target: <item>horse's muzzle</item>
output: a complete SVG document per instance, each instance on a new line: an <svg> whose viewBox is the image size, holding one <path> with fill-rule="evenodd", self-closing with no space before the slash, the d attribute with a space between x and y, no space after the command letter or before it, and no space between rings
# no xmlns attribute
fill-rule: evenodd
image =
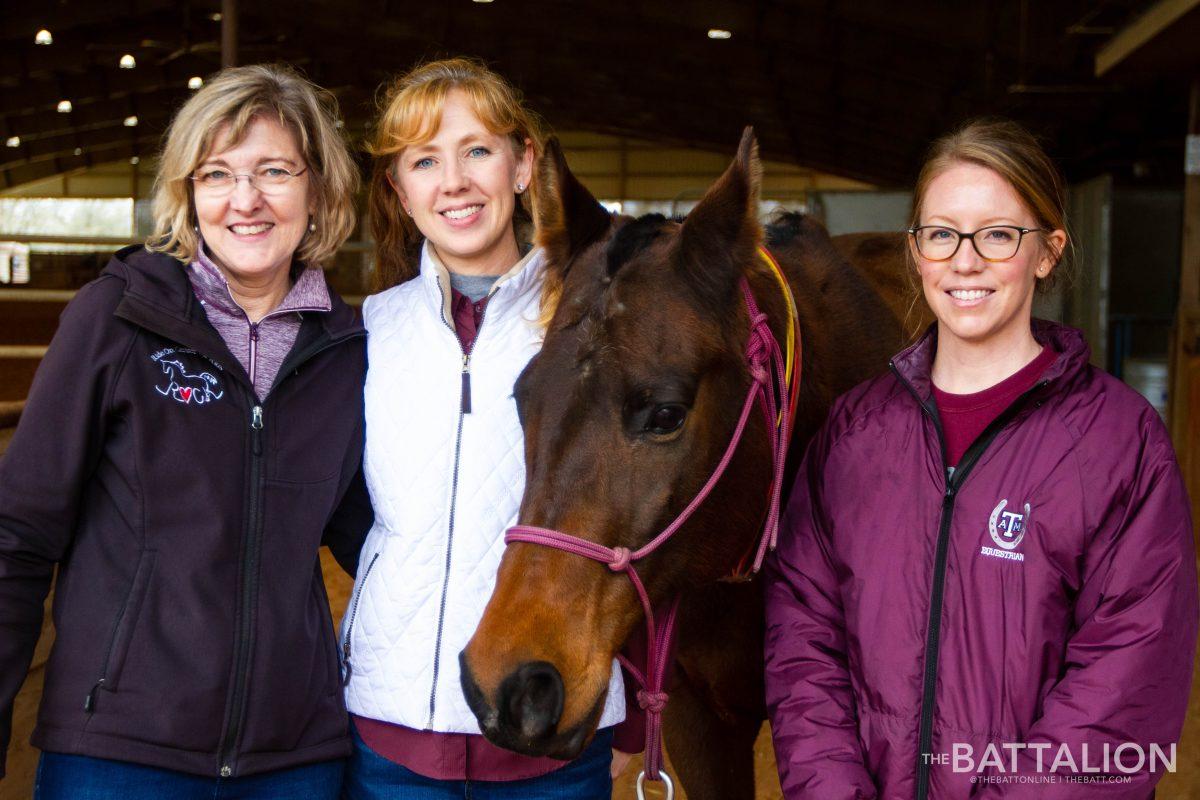
<svg viewBox="0 0 1200 800"><path fill-rule="evenodd" d="M497 691L497 703L494 708L475 681L464 651L459 655L461 680L465 699L479 722L482 732L493 744L522 754L569 760L578 756L591 738L605 699L603 692L597 704L583 721L566 731L557 731L565 700L565 691L560 673L554 665L544 661L525 662L502 680Z"/></svg>

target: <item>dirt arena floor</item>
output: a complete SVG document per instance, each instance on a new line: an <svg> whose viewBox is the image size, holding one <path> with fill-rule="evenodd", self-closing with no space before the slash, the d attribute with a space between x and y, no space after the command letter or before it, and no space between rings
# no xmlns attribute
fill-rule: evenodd
<svg viewBox="0 0 1200 800"><path fill-rule="evenodd" d="M13 738L8 752L7 777L0 781L0 800L17 800L31 797L38 753L28 742L36 716L37 705L41 695L44 664L54 638L48 615L29 674L15 702ZM1165 776L1158 786L1156 800L1200 800L1200 693L1197 688L1200 683L1194 680L1187 723L1180 743L1176 773ZM0 294L0 354L5 346L43 346L50 340L62 303L29 303L7 302ZM0 413L5 409L5 401L25 398L37 359L0 357ZM765 725L756 745L756 800L777 800L781 798L768 729ZM339 621L349 598L351 583L325 551L322 560L334 620ZM635 800L634 785L641 760L634 760L614 786L613 800ZM13 431L0 423L0 456L6 447ZM647 791L648 798L664 797L658 785L650 784ZM675 797L683 799L686 795L679 791Z"/></svg>

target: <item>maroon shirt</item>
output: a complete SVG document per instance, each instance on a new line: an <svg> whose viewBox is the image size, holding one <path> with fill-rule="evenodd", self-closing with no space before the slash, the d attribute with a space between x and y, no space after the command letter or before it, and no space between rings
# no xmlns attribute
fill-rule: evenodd
<svg viewBox="0 0 1200 800"><path fill-rule="evenodd" d="M967 394L954 394L932 387L941 423L945 444L947 465L956 466L969 447L988 425L1021 395L1032 387L1055 358L1057 354L1050 346L1045 346L1036 358L1012 376L989 388L979 392Z"/></svg>
<svg viewBox="0 0 1200 800"><path fill-rule="evenodd" d="M476 302L472 302L470 298L460 292L456 289L452 289L451 312L457 334L464 351L469 351L473 345L481 321L490 296L483 298Z"/></svg>

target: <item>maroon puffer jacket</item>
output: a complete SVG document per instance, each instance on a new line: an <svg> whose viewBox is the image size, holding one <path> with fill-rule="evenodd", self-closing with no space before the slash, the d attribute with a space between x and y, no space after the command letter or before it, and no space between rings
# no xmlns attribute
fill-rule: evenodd
<svg viewBox="0 0 1200 800"><path fill-rule="evenodd" d="M1197 631L1197 578L1188 501L1167 432L1152 408L1130 388L1088 364L1088 349L1078 331L1036 321L1034 336L1060 353L1036 385L986 429L954 470L945 470L929 372L937 340L933 332L894 359L891 372L841 397L805 457L767 585L767 694L784 794L788 798L1038 798L1147 798L1166 767L1151 744L1169 757L1185 717Z"/></svg>

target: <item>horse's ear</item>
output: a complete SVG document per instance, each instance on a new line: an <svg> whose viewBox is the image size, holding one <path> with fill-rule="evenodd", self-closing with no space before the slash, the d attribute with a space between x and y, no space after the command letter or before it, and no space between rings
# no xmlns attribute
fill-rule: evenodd
<svg viewBox="0 0 1200 800"><path fill-rule="evenodd" d="M685 272L689 283L711 299L719 303L731 296L736 280L760 243L762 234L758 218L758 211L761 170L757 142L751 126L744 130L735 159L717 182L712 185L686 219L681 229L679 267Z"/></svg>
<svg viewBox="0 0 1200 800"><path fill-rule="evenodd" d="M557 138L552 136L546 144L544 153L538 165L539 184L535 207L535 216L538 244L547 251L547 269L564 274L573 256L600 236L611 224L612 216L573 175L568 166Z"/></svg>

